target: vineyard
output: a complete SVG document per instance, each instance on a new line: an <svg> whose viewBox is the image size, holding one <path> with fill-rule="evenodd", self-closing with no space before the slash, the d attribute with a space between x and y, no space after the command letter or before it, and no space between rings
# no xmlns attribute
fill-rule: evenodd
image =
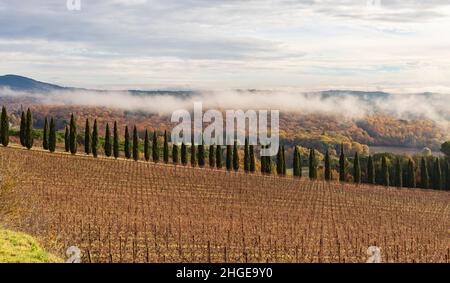
<svg viewBox="0 0 450 283"><path fill-rule="evenodd" d="M45 247L63 256L68 246L80 247L83 262L355 262L366 262L368 246L380 247L382 262L450 262L450 192L440 191L347 184L286 177L279 177L211 169L110 159L105 157L95 159L87 156L0 147L1 162L20 171L17 185L24 213L15 224L19 229L43 240Z"/></svg>

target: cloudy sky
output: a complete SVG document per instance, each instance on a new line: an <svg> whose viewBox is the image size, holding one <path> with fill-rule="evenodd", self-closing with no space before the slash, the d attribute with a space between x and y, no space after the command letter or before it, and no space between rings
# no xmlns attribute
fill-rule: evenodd
<svg viewBox="0 0 450 283"><path fill-rule="evenodd" d="M71 86L111 88L195 88L202 89L252 88L259 89L292 88L310 90L337 88L342 89L412 91L450 91L450 0L272 0L81 0L81 11L68 11L66 0L0 0L0 74L20 74L40 80Z"/></svg>

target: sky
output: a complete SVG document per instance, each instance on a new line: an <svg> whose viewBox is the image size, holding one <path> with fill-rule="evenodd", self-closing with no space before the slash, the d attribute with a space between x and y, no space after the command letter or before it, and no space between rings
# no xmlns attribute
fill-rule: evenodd
<svg viewBox="0 0 450 283"><path fill-rule="evenodd" d="M0 0L0 74L17 74L67 86L115 89L281 89L321 90L332 89L377 90L396 92L450 92L450 0L334 0L245 0L81 0L81 10L69 10L65 0Z"/></svg>

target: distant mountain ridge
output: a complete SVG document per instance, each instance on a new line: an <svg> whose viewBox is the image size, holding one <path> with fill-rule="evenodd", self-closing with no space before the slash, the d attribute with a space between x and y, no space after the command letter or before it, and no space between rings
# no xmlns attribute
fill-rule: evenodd
<svg viewBox="0 0 450 283"><path fill-rule="evenodd" d="M140 95L171 95L188 96L193 94L193 91L159 90L154 90L150 91L144 90L134 90L112 91L106 90L88 89L72 87L65 87L54 84L39 81L26 77L17 75L13 75L9 74L9 75L0 76L0 88L5 87L15 91L19 91L33 93L47 93L57 91L81 91L104 92L121 92L126 91L133 95L139 96Z"/></svg>
<svg viewBox="0 0 450 283"><path fill-rule="evenodd" d="M19 91L33 93L46 93L58 91L81 91L104 92L122 92L126 91L133 95L139 96L154 95L175 95L183 97L188 97L196 93L195 91L191 90L128 90L116 91L92 89L88 89L72 87L65 87L54 84L38 81L27 77L9 74L9 75L0 76L0 88L4 87L9 88L15 91ZM376 98L385 98L391 95L390 94L382 91L365 91L343 90L328 90L324 91L315 92L312 94L319 94L325 97L330 97L344 95L350 95L369 100ZM236 91L246 91L254 94L258 94L259 90L254 89L244 90L239 89ZM423 95L427 95L430 93L423 93Z"/></svg>

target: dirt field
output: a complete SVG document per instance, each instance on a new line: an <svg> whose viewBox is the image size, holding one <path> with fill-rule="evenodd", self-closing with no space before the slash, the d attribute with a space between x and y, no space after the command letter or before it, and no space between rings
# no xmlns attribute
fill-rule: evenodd
<svg viewBox="0 0 450 283"><path fill-rule="evenodd" d="M19 171L18 190L22 201L21 206L27 209L15 225L21 230L42 239L44 246L62 256L70 245L81 248L83 262L366 262L368 246L377 245L381 250L382 262L450 262L450 192L347 185L337 183L311 182L305 179L282 178L160 164L88 157L0 147L1 166L9 166Z"/></svg>

